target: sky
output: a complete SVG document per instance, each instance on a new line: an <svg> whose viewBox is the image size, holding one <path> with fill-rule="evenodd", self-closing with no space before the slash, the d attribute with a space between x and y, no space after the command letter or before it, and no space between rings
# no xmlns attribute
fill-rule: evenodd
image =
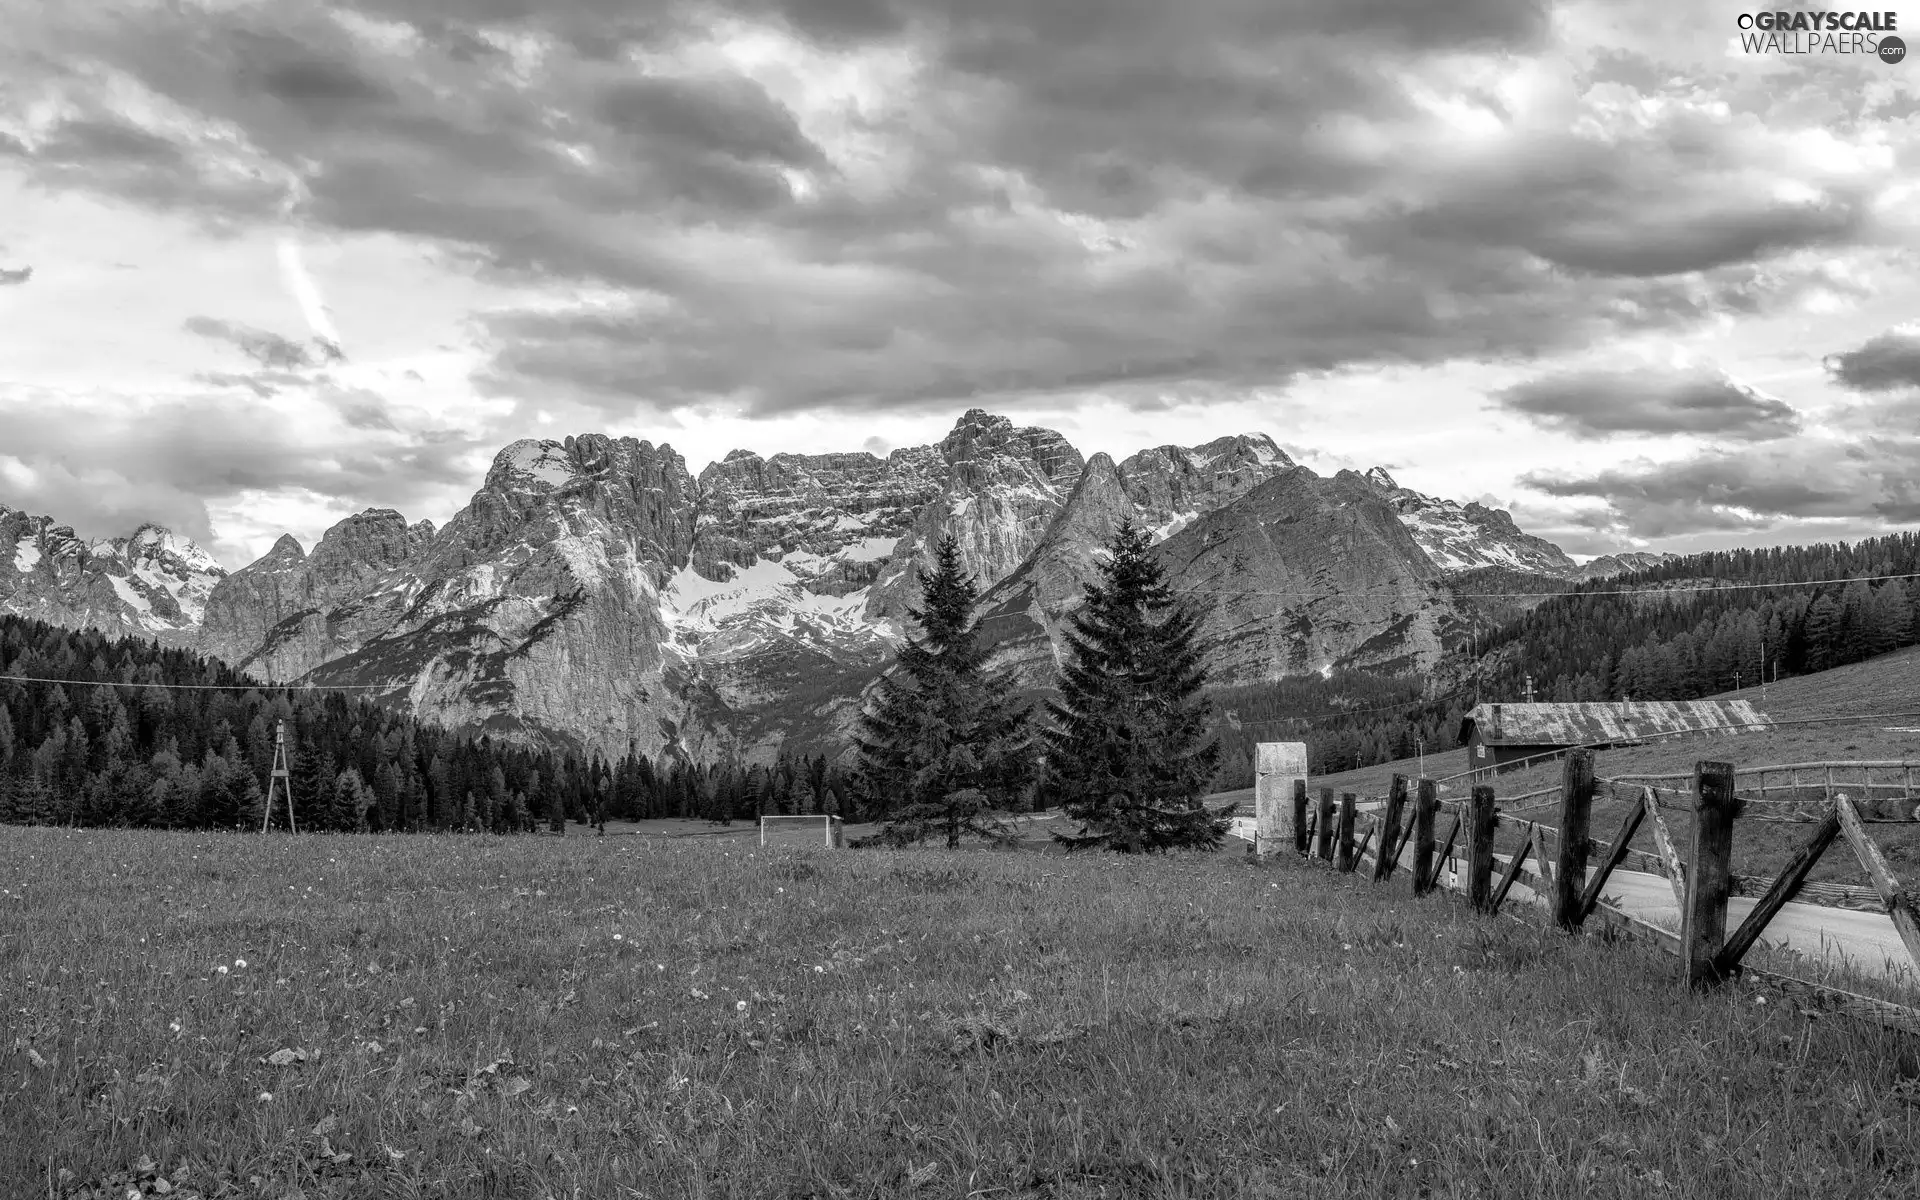
<svg viewBox="0 0 1920 1200"><path fill-rule="evenodd" d="M1853 539L1920 523L1920 67L1864 53L1747 53L1735 4L1672 0L1552 4L1501 0L450 0L0 3L0 501L106 537L158 520L239 567L289 531L308 545L339 518L373 505L444 523L511 440L602 431L672 445L695 472L730 451L877 451L937 441L969 407L1057 429L1087 455L1260 431L1317 472L1386 465L1406 487L1496 505L1576 555Z"/></svg>

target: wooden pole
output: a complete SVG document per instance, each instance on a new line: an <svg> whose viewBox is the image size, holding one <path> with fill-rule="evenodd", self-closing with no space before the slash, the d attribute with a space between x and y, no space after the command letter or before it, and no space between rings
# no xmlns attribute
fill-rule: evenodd
<svg viewBox="0 0 1920 1200"><path fill-rule="evenodd" d="M1370 826L1346 860L1345 865L1340 868L1342 871L1351 872L1363 861L1366 852L1376 832L1375 828Z"/></svg>
<svg viewBox="0 0 1920 1200"><path fill-rule="evenodd" d="M1412 892L1417 896L1432 888L1435 844L1434 825L1438 804L1436 781L1424 778L1419 780L1413 822L1414 854Z"/></svg>
<svg viewBox="0 0 1920 1200"><path fill-rule="evenodd" d="M1590 847L1589 836L1590 810L1595 788L1592 750L1574 747L1566 756L1563 770L1558 861L1554 876L1552 911L1559 928L1576 931L1580 924L1580 905Z"/></svg>
<svg viewBox="0 0 1920 1200"><path fill-rule="evenodd" d="M1701 760L1695 770L1693 827L1681 942L1686 978L1691 986L1706 986L1722 979L1715 962L1726 943L1727 902L1731 886L1731 856L1734 818L1737 812L1732 764Z"/></svg>
<svg viewBox="0 0 1920 1200"><path fill-rule="evenodd" d="M1915 899L1905 891L1887 861L1865 831L1855 807L1851 801L1843 799L1836 802L1835 810L1844 834L1886 906L1886 910L1909 953L1915 967L1920 969L1920 920L1916 919Z"/></svg>
<svg viewBox="0 0 1920 1200"><path fill-rule="evenodd" d="M1383 815L1378 855L1373 874L1374 882L1386 881L1393 871L1399 845L1403 814L1408 796L1408 777L1396 772L1392 777L1386 809Z"/></svg>
<svg viewBox="0 0 1920 1200"><path fill-rule="evenodd" d="M1355 862L1354 834L1356 797L1354 793L1348 792L1341 795L1335 838L1337 845L1335 852L1335 864L1338 870L1345 872L1353 870Z"/></svg>
<svg viewBox="0 0 1920 1200"><path fill-rule="evenodd" d="M1575 927L1581 925L1599 901L1602 889L1612 873L1628 855L1631 841L1645 817L1643 805L1635 804L1629 807L1611 844L1610 851L1599 868L1588 881L1580 897L1574 916Z"/></svg>
<svg viewBox="0 0 1920 1200"><path fill-rule="evenodd" d="M1332 849L1334 834L1334 793L1330 787L1322 787L1319 796L1316 831L1317 849L1316 857L1323 861L1330 861L1333 857Z"/></svg>
<svg viewBox="0 0 1920 1200"><path fill-rule="evenodd" d="M1810 838L1790 861L1732 936L1728 938L1715 960L1715 970L1724 975L1733 972L1771 920L1794 895L1810 871L1841 831L1841 819L1837 812L1829 812Z"/></svg>
<svg viewBox="0 0 1920 1200"><path fill-rule="evenodd" d="M1307 818L1308 802L1308 789L1305 779L1295 779L1292 798L1294 838L1294 847L1297 854L1307 855L1309 848Z"/></svg>
<svg viewBox="0 0 1920 1200"><path fill-rule="evenodd" d="M1488 908L1489 913L1497 913L1520 872L1529 852L1535 848L1535 824L1529 821L1524 828L1521 843L1509 862L1490 898Z"/></svg>
<svg viewBox="0 0 1920 1200"><path fill-rule="evenodd" d="M290 787L290 773L285 749L284 722L277 719L275 727L275 741L269 786L264 806L262 832L268 832L276 790L285 797L290 833L298 833Z"/></svg>
<svg viewBox="0 0 1920 1200"><path fill-rule="evenodd" d="M1468 895L1473 908L1481 912L1490 912L1496 818L1494 789L1486 784L1473 787L1469 822L1469 860Z"/></svg>
<svg viewBox="0 0 1920 1200"><path fill-rule="evenodd" d="M1664 819L1659 813L1656 795L1651 786L1642 790L1642 804L1653 830L1656 846L1665 865L1667 875L1680 911L1684 912L1686 900L1685 870Z"/></svg>
<svg viewBox="0 0 1920 1200"><path fill-rule="evenodd" d="M1457 836L1462 824L1460 814L1454 812L1447 837L1435 860L1435 875L1429 880L1428 889L1437 886L1439 873L1445 871L1449 862Z"/></svg>

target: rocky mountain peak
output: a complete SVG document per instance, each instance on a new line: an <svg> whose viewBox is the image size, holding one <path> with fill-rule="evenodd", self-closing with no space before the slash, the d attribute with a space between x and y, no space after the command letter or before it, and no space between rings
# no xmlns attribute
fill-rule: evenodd
<svg viewBox="0 0 1920 1200"><path fill-rule="evenodd" d="M1392 492L1399 490L1399 485L1383 466L1374 466L1365 473L1364 478L1384 491Z"/></svg>
<svg viewBox="0 0 1920 1200"><path fill-rule="evenodd" d="M1004 465L1010 460L1020 469L1030 464L1048 481L1070 487L1085 465L1082 455L1055 430L1038 427L1015 427L1008 418L977 409L968 410L938 447L942 457L955 469L962 482L975 487L997 474L1005 474Z"/></svg>
<svg viewBox="0 0 1920 1200"><path fill-rule="evenodd" d="M1157 540L1165 540L1201 515L1232 502L1277 475L1296 467L1292 460L1265 433L1226 436L1195 447L1165 445L1138 452L1120 463L1117 468L1136 510L1136 521L1154 532Z"/></svg>
<svg viewBox="0 0 1920 1200"><path fill-rule="evenodd" d="M293 565L303 562L306 557L306 553L298 539L291 534L283 534L275 542L266 555L245 569L271 568L282 565Z"/></svg>

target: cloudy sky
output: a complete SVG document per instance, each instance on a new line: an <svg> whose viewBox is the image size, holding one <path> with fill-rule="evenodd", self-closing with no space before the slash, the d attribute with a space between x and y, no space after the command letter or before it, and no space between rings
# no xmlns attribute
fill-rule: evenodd
<svg viewBox="0 0 1920 1200"><path fill-rule="evenodd" d="M581 0L187 0L0 6L0 500L108 536L154 518L189 533L236 567L288 530L310 542L339 516L375 504L442 521L467 500L495 451L514 438L601 431L672 443L696 470L730 450L885 449L935 440L970 406L1057 428L1088 454L1263 429L1317 471L1386 463L1405 485L1461 499L1492 499L1575 553L1852 538L1920 522L1920 188L1919 68L1860 55L1750 56L1739 48L1736 3L1483 0Z"/></svg>

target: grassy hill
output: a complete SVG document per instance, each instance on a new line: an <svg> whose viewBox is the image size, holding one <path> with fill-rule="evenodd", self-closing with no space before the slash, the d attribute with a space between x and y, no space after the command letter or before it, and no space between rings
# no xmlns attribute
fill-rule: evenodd
<svg viewBox="0 0 1920 1200"><path fill-rule="evenodd" d="M1770 685L1725 693L1720 698L1747 699L1776 722L1811 721L1822 722L1735 734L1684 736L1596 753L1598 775L1686 772L1701 760L1729 761L1740 767L1815 761L1920 759L1920 716L1875 720L1877 714L1920 713L1920 647L1909 647L1871 660ZM1777 870L1807 834L1798 826L1742 822L1735 833L1735 864L1738 871L1761 875ZM1395 773L1418 776L1422 763L1409 758L1311 780L1315 794L1322 785L1367 796L1385 794ZM1897 869L1909 862L1909 871L1920 871L1920 828L1878 824L1871 829ZM1500 775L1494 782L1497 795L1517 796L1553 785L1560 779L1561 763L1553 761ZM1814 879L1851 882L1865 879L1844 847L1829 851L1815 871ZM1440 779L1469 769L1466 749L1457 748L1425 757L1426 775ZM1594 805L1593 836L1609 839L1620 819L1621 805L1604 797ZM1683 840L1690 827L1682 813L1666 816L1676 837ZM1239 800L1251 813L1252 790L1221 793L1216 801ZM1465 783L1443 784L1442 799L1457 799L1466 793ZM1632 845L1651 851L1655 849L1650 831L1643 829ZM1549 823L1555 819L1553 809L1539 809L1526 815Z"/></svg>

